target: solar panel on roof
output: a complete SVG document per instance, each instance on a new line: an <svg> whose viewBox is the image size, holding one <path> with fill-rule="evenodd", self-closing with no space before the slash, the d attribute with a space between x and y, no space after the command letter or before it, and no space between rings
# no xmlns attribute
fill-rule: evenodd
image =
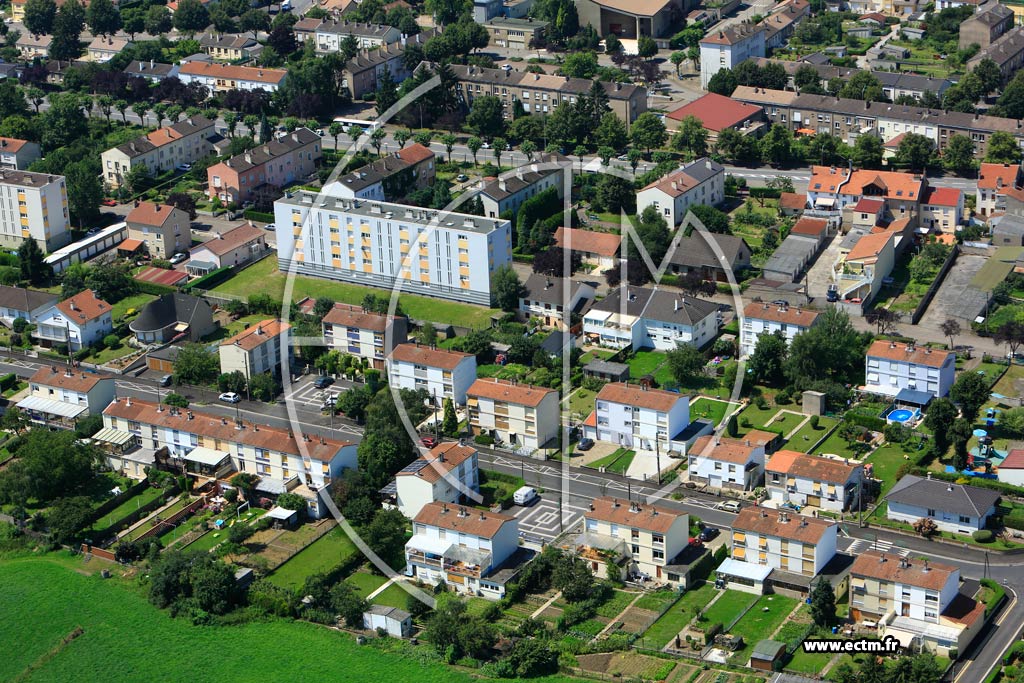
<svg viewBox="0 0 1024 683"><path fill-rule="evenodd" d="M417 459L402 469L399 473L417 473L425 467L427 466L428 462L423 459Z"/></svg>

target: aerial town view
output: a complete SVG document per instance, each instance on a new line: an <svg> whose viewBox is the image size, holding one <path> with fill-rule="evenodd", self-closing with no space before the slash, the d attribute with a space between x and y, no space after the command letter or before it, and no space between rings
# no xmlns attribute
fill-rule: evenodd
<svg viewBox="0 0 1024 683"><path fill-rule="evenodd" d="M12 683L258 681L465 683L480 681L671 683L1024 683L1024 0L0 0L0 652L0 681Z"/></svg>

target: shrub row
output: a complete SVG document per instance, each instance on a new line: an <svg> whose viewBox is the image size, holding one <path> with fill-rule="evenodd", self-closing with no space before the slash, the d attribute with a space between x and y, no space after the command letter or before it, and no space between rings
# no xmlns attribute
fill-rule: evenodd
<svg viewBox="0 0 1024 683"><path fill-rule="evenodd" d="M214 270L190 282L182 288L182 292L188 292L194 289L211 289L222 282L228 279L232 273L232 267L226 266Z"/></svg>

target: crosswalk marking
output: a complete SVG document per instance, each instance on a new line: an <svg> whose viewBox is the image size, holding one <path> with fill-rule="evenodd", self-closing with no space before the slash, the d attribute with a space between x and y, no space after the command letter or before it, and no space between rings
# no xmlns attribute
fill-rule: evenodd
<svg viewBox="0 0 1024 683"><path fill-rule="evenodd" d="M869 550L877 550L884 553L889 553L899 555L904 557L909 556L910 552L908 549L896 547L891 541L883 540L870 541L863 539L856 539L847 550L848 554L855 556Z"/></svg>

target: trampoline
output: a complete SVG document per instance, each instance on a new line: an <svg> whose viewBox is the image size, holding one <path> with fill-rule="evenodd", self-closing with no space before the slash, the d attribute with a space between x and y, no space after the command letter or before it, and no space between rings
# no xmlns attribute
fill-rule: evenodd
<svg viewBox="0 0 1024 683"><path fill-rule="evenodd" d="M906 408L898 408L890 411L885 418L888 423L893 423L906 424L911 422L919 416L919 411Z"/></svg>

